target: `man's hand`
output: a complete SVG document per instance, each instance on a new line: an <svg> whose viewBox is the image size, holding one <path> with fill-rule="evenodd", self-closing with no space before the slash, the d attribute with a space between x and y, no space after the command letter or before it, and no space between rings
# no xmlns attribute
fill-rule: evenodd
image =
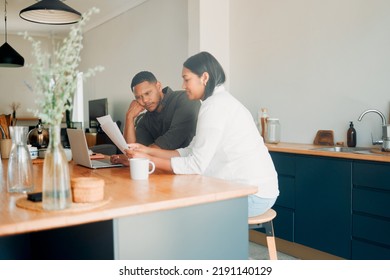
<svg viewBox="0 0 390 280"><path fill-rule="evenodd" d="M144 106L143 108L136 100L133 100L130 105L126 114L126 119L129 121L133 122L136 117L144 110Z"/></svg>
<svg viewBox="0 0 390 280"><path fill-rule="evenodd" d="M123 154L119 154L121 155L112 155L110 158L111 163L116 164L123 164L125 166L129 166L129 160L127 156Z"/></svg>
<svg viewBox="0 0 390 280"><path fill-rule="evenodd" d="M134 122L136 118L144 109L138 102L134 100L131 103L126 114L126 121L124 129L124 137L127 143L135 143L136 141L136 137L135 126Z"/></svg>

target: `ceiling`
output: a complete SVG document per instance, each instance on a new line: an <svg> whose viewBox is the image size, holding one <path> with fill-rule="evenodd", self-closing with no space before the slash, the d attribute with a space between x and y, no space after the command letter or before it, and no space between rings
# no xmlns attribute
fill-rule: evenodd
<svg viewBox="0 0 390 280"><path fill-rule="evenodd" d="M63 0L66 4L81 13L88 11L91 7L96 7L100 9L100 13L91 17L84 30L88 30L101 24L109 20L146 1L147 0ZM19 32L27 31L31 34L55 34L68 33L70 26L68 25L61 26L40 24L29 22L24 20L19 17L19 11L35 3L38 0L7 0L7 28L8 34L16 34ZM4 0L0 0L0 19L1 17L0 26L0 33L4 33L5 29L4 16Z"/></svg>

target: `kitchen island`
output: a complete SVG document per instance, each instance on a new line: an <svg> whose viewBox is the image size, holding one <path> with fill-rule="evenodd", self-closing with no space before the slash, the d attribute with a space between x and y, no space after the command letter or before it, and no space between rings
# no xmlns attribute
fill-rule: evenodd
<svg viewBox="0 0 390 280"><path fill-rule="evenodd" d="M107 203L92 209L80 210L76 209L50 212L24 209L16 206L16 201L26 195L7 193L5 186L0 194L0 259L213 259L248 259L247 195L255 193L258 188L197 175L174 175L159 173L152 174L147 181L135 181L130 179L128 167L112 168L93 170L69 163L71 177L95 177L105 179L105 199ZM36 191L41 191L42 164L34 164L33 168ZM8 161L3 159L2 164L5 172Z"/></svg>

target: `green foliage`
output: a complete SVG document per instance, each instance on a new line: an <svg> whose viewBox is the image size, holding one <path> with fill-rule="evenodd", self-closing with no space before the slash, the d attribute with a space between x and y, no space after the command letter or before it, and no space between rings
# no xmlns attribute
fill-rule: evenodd
<svg viewBox="0 0 390 280"><path fill-rule="evenodd" d="M32 71L35 82L34 90L38 95L36 102L38 109L32 112L45 123L51 125L60 125L66 110L71 110L73 98L77 87L77 77L79 73L78 67L81 60L80 53L83 47L82 41L83 37L82 29L93 13L99 13L98 8L93 8L82 15L82 20L75 24L70 31L68 37L64 38L61 45L58 46L52 54L43 51L41 47L41 41L36 40L26 33L23 37L32 43L32 53L36 60L36 63L27 65ZM102 66L97 66L83 73L84 79L94 75L104 69Z"/></svg>

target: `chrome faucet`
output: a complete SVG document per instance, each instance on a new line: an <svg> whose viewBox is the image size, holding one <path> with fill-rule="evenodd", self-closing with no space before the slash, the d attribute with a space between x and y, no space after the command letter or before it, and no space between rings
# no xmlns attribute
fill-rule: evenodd
<svg viewBox="0 0 390 280"><path fill-rule="evenodd" d="M385 126L386 124L386 119L383 113L377 110L373 109L370 109L365 111L359 116L358 121L361 121L364 115L368 113L376 113L381 117L382 121L382 126Z"/></svg>
<svg viewBox="0 0 390 280"><path fill-rule="evenodd" d="M381 118L382 122L382 139L380 140L376 140L375 142L372 138L372 144L375 145L382 145L382 150L385 151L390 151L390 125L387 124L386 119L386 118L383 113L377 110L373 109L370 109L365 111L359 116L358 121L361 121L364 115L368 113L374 113L378 114Z"/></svg>

